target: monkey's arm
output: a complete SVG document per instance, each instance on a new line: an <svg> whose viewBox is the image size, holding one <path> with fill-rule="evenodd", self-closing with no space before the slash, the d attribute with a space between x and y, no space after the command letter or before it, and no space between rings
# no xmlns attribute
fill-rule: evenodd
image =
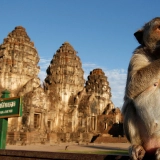
<svg viewBox="0 0 160 160"><path fill-rule="evenodd" d="M129 98L133 99L152 85L160 79L160 59L159 59L152 61L151 58L146 56L147 55L141 54L134 54L130 62L129 68L128 70L128 74L126 90L126 94Z"/></svg>
<svg viewBox="0 0 160 160"><path fill-rule="evenodd" d="M136 144L141 144L141 141L139 132L138 127L137 116L135 107L133 102L132 101L128 101L123 105L127 105L127 106L126 110L125 109L125 113L123 112L124 121L123 122L125 134L127 138L131 143L135 145ZM125 108L126 106L122 106Z"/></svg>
<svg viewBox="0 0 160 160"><path fill-rule="evenodd" d="M132 159L136 160L141 159L144 157L145 153L145 151L143 147L142 148L143 141L141 137L140 138L139 125L139 121L134 104L132 101L128 100L129 101L124 104L125 105L127 105L127 107L125 106L126 107L125 114L123 112L124 120L123 126L124 128L125 134L127 138L130 142L132 144L129 148L129 154L132 158Z"/></svg>

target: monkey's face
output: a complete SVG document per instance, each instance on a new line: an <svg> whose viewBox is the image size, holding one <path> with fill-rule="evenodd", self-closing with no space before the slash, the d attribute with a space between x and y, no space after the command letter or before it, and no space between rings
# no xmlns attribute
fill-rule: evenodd
<svg viewBox="0 0 160 160"><path fill-rule="evenodd" d="M139 30L135 33L134 34L137 39L139 43L145 46L152 51L154 51L158 48L160 48L160 17L158 17L151 20L151 21L145 24L143 28Z"/></svg>
<svg viewBox="0 0 160 160"><path fill-rule="evenodd" d="M153 20L148 23L144 26L143 41L145 45L146 46L150 48L155 50L156 48L160 47L160 18L157 18Z"/></svg>

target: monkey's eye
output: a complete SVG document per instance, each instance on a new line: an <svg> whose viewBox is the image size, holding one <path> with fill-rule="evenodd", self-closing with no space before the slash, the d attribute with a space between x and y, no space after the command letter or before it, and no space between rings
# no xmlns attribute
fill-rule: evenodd
<svg viewBox="0 0 160 160"><path fill-rule="evenodd" d="M160 26L158 26L157 29L160 30Z"/></svg>

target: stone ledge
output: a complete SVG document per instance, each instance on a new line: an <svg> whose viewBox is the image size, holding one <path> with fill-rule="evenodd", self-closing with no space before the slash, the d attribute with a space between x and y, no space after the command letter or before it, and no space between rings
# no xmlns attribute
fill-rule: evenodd
<svg viewBox="0 0 160 160"><path fill-rule="evenodd" d="M86 154L72 153L68 153L52 152L48 152L32 151L28 151L18 150L20 151L14 150L0 150L0 159L7 160L41 160L41 159L46 160L52 159L52 160L56 159L61 160L61 159L72 160L116 160L129 160L129 158L126 154L125 156L119 155L108 155L90 154Z"/></svg>

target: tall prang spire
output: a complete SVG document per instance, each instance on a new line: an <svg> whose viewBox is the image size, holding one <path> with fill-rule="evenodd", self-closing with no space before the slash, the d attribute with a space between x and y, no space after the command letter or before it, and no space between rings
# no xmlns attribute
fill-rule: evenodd
<svg viewBox="0 0 160 160"><path fill-rule="evenodd" d="M47 70L47 76L45 80L46 89L50 91L52 91L52 90L58 94L61 98L62 102L66 103L67 104L70 96L75 94L83 89L85 81L83 77L84 73L83 69L82 68L82 64L80 58L76 55L77 53L74 49L68 42L64 42L60 48L59 48L51 61L51 62Z"/></svg>
<svg viewBox="0 0 160 160"><path fill-rule="evenodd" d="M39 57L36 48L34 47L34 43L32 42L27 34L25 29L21 26L17 26L13 31L8 34L7 38L5 38L3 42L0 46L0 89L6 89L6 88L12 92L16 92L21 89L22 86L27 83L30 79L37 78L39 71L39 65L38 67Z"/></svg>

